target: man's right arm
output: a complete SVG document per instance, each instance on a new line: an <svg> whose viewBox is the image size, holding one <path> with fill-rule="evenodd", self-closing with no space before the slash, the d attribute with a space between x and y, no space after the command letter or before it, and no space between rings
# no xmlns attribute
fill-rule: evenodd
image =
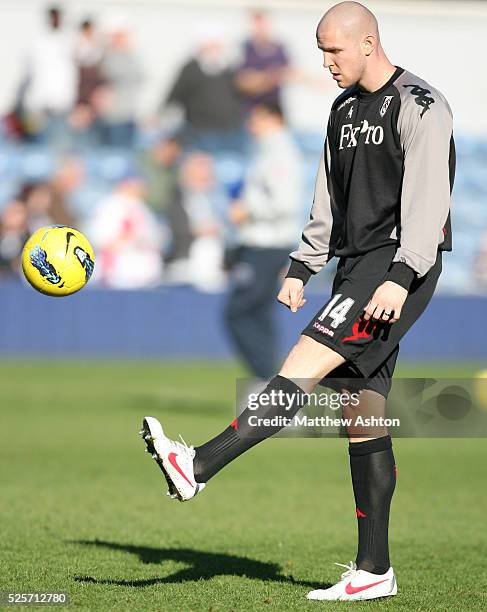
<svg viewBox="0 0 487 612"><path fill-rule="evenodd" d="M330 247L331 243L333 225L332 202L332 194L330 174L330 153L328 137L320 160L315 187L313 203L310 215L310 219L304 228L298 249L290 254L291 264L286 278L293 278L302 280L304 285L309 280L310 276L319 272L322 268L333 255Z"/></svg>
<svg viewBox="0 0 487 612"><path fill-rule="evenodd" d="M312 275L320 271L321 269L333 255L333 249L331 248L333 223L332 204L332 192L330 176L330 152L327 138L319 164L312 207L309 221L304 228L298 249L290 254L292 261L281 289L277 297L278 301L288 306L293 313L303 306L306 301L304 297L304 286Z"/></svg>

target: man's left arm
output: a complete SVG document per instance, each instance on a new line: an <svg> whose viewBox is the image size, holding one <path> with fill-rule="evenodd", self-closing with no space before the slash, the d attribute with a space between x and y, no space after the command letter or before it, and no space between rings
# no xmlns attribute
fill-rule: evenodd
<svg viewBox="0 0 487 612"><path fill-rule="evenodd" d="M365 311L365 319L373 318L391 322L397 321L411 284L415 278L424 276L435 263L439 244L443 241L445 224L449 215L451 194L450 175L450 150L452 138L452 114L447 102L439 92L434 92L431 96L435 101L422 107L412 95L408 96L399 114L398 130L403 152L403 179L401 197L400 245L394 257L388 279L376 291Z"/></svg>

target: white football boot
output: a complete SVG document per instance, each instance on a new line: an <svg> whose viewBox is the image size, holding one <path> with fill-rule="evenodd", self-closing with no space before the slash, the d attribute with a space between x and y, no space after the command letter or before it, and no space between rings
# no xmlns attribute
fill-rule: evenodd
<svg viewBox="0 0 487 612"><path fill-rule="evenodd" d="M342 601L365 600L369 600L384 597L392 596L397 594L397 584L392 566L385 574L381 575L374 574L363 570L357 570L355 562L350 562L351 565L335 564L348 569L342 575L338 583L327 589L310 591L307 595L307 599L312 600Z"/></svg>
<svg viewBox="0 0 487 612"><path fill-rule="evenodd" d="M194 447L188 447L181 437L182 443L171 440L164 434L161 424L156 418L147 416L143 421L142 428L139 433L147 445L147 450L156 461L164 475L168 486L168 491L167 495L182 502L191 499L206 486L205 483L197 483L194 478L193 461L195 453Z"/></svg>

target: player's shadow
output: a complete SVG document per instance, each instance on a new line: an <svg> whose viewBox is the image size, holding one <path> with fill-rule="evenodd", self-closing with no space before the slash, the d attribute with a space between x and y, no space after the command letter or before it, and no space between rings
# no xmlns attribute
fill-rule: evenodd
<svg viewBox="0 0 487 612"><path fill-rule="evenodd" d="M168 576L158 578L134 580L123 580L97 579L91 576L74 575L74 580L80 582L135 587L143 587L158 584L169 584L211 579L216 576L228 575L245 577L253 579L293 584L313 589L318 588L328 588L331 584L297 580L292 577L281 574L281 569L278 564L259 561L239 556L180 548L156 548L96 540L80 540L72 543L111 549L137 555L143 564L159 564L165 561L172 561L183 563L188 566Z"/></svg>

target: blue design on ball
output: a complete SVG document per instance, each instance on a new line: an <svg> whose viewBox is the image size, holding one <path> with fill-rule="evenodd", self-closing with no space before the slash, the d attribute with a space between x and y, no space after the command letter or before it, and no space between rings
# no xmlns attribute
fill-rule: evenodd
<svg viewBox="0 0 487 612"><path fill-rule="evenodd" d="M57 272L52 264L48 260L46 251L42 249L39 245L35 245L29 254L31 264L34 266L47 281L54 285L58 285L61 281L61 276Z"/></svg>
<svg viewBox="0 0 487 612"><path fill-rule="evenodd" d="M90 278L94 269L94 262L91 258L89 254L80 247L75 247L74 253L84 268L85 270L85 275L86 283Z"/></svg>

